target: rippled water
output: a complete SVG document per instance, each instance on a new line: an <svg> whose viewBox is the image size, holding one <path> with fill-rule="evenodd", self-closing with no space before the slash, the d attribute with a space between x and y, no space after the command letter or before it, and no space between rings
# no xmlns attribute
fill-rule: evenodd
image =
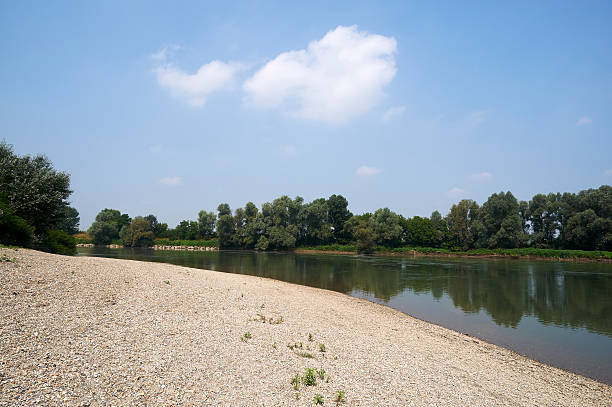
<svg viewBox="0 0 612 407"><path fill-rule="evenodd" d="M422 319L471 335L516 351L532 358L612 384L612 264L586 263L582 264L539 261L476 259L448 259L348 256L281 253L259 253L243 251L196 252L136 249L79 248L79 255L109 257L170 263L191 267L259 276L337 291L383 304Z"/></svg>

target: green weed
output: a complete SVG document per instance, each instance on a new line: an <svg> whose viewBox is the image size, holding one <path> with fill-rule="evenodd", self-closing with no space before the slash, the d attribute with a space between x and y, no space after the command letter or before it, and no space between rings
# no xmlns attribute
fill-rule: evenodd
<svg viewBox="0 0 612 407"><path fill-rule="evenodd" d="M313 398L314 403L317 405L322 405L324 404L324 400L322 395L318 393L316 393Z"/></svg>

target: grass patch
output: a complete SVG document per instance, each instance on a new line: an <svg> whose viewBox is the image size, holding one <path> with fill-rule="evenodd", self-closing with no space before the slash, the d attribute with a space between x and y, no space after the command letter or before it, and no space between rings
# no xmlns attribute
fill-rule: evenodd
<svg viewBox="0 0 612 407"><path fill-rule="evenodd" d="M313 398L313 403L314 401L315 405L323 405L324 403L324 399L322 395L318 393L316 393Z"/></svg>
<svg viewBox="0 0 612 407"><path fill-rule="evenodd" d="M250 332L246 332L241 338L241 341L246 342L248 342L252 337L251 333Z"/></svg>

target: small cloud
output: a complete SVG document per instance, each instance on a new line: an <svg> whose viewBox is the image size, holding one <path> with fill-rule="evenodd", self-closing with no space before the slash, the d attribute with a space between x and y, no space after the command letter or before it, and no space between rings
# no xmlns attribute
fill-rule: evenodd
<svg viewBox="0 0 612 407"><path fill-rule="evenodd" d="M604 176L612 176L612 168L604 172Z"/></svg>
<svg viewBox="0 0 612 407"><path fill-rule="evenodd" d="M483 172L479 173L473 174L469 177L473 180L476 181L490 181L492 178L493 177L491 173L487 172Z"/></svg>
<svg viewBox="0 0 612 407"><path fill-rule="evenodd" d="M158 181L162 184L170 186L178 186L183 184L182 178L178 177L163 177Z"/></svg>
<svg viewBox="0 0 612 407"><path fill-rule="evenodd" d="M405 111L406 107L404 106L398 106L396 107L392 107L385 111L382 117L382 122L387 122L399 116Z"/></svg>
<svg viewBox="0 0 612 407"><path fill-rule="evenodd" d="M159 144L148 147L150 148L149 149L149 152L154 153L158 153L162 151L162 146Z"/></svg>
<svg viewBox="0 0 612 407"><path fill-rule="evenodd" d="M469 123L474 126L481 124L485 120L485 116L486 112L484 111L475 111L471 113L470 113L467 118L468 123Z"/></svg>
<svg viewBox="0 0 612 407"><path fill-rule="evenodd" d="M166 61L168 58L169 54L180 49L181 49L181 47L177 45L169 45L171 46L166 46L156 53L151 54L151 58L154 60L162 62Z"/></svg>
<svg viewBox="0 0 612 407"><path fill-rule="evenodd" d="M233 83L235 74L242 67L238 64L232 63L226 63L219 61L213 61L209 63L201 66L194 74L190 74L170 64L160 66L155 69L157 80L160 86L167 89L176 97L183 100L190 105L195 107L199 107L204 105L206 98L210 93L230 87Z"/></svg>
<svg viewBox="0 0 612 407"><path fill-rule="evenodd" d="M291 155L295 154L297 151L296 147L291 145L287 145L289 146L285 146L281 149L284 154Z"/></svg>
<svg viewBox="0 0 612 407"><path fill-rule="evenodd" d="M446 192L446 195L452 198L457 198L466 194L466 191L460 188L456 187L453 188Z"/></svg>
<svg viewBox="0 0 612 407"><path fill-rule="evenodd" d="M372 176L378 174L382 172L382 169L363 165L356 169L356 175L361 176Z"/></svg>
<svg viewBox="0 0 612 407"><path fill-rule="evenodd" d="M590 117L584 116L585 117L581 117L576 123L577 126L582 126L587 125L592 123L592 119Z"/></svg>
<svg viewBox="0 0 612 407"><path fill-rule="evenodd" d="M366 112L379 103L384 95L383 89L391 82L397 71L394 56L397 50L397 43L395 38L361 31L355 26L339 26L326 34L320 39L312 41L305 49L284 52L278 55L251 76L243 85L247 103L264 108L278 108L284 106L291 110L295 117L316 121L331 123L341 123Z"/></svg>

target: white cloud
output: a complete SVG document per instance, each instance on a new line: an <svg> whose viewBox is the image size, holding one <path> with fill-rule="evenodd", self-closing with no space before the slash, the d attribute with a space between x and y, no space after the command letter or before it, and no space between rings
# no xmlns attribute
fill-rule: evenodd
<svg viewBox="0 0 612 407"><path fill-rule="evenodd" d="M607 170L604 173L605 176L612 176L612 168Z"/></svg>
<svg viewBox="0 0 612 407"><path fill-rule="evenodd" d="M177 45L171 45L163 47L160 51L156 52L158 53L151 54L151 58L154 60L162 62L166 61L171 53L173 53L173 52L181 49L181 47Z"/></svg>
<svg viewBox="0 0 612 407"><path fill-rule="evenodd" d="M466 191L462 189L457 187L453 187L453 188L446 192L446 195L452 198L457 198L466 194Z"/></svg>
<svg viewBox="0 0 612 407"><path fill-rule="evenodd" d="M382 119L383 122L387 122L401 115L405 111L406 107L404 106L398 106L396 107L392 107L390 108L383 114Z"/></svg>
<svg viewBox="0 0 612 407"><path fill-rule="evenodd" d="M287 145L289 146L285 146L281 149L284 154L291 155L295 154L297 151L296 147L291 145Z"/></svg>
<svg viewBox="0 0 612 407"><path fill-rule="evenodd" d="M284 52L269 62L244 83L244 89L247 94L246 100L256 106L271 108L278 107L285 102L296 105L298 109L293 109L293 114L300 118L333 123L343 122L370 109L379 102L383 95L383 87L390 83L396 72L394 56L397 46L395 38L358 31L357 26L339 26L319 40L311 42L306 49Z"/></svg>
<svg viewBox="0 0 612 407"><path fill-rule="evenodd" d="M372 176L378 174L382 172L382 169L363 165L356 169L356 175L361 176Z"/></svg>
<svg viewBox="0 0 612 407"><path fill-rule="evenodd" d="M170 64L158 67L155 71L158 82L161 86L167 89L176 97L183 100L189 104L196 107L204 105L207 96L212 92L227 88L233 84L235 74L240 68L239 64L230 63L226 63L219 61L213 61L202 66L193 74L189 74Z"/></svg>
<svg viewBox="0 0 612 407"><path fill-rule="evenodd" d="M470 113L467 118L468 123L469 123L474 126L481 124L485 119L485 111L473 111L475 112Z"/></svg>
<svg viewBox="0 0 612 407"><path fill-rule="evenodd" d="M162 184L170 186L178 186L183 184L182 178L178 177L163 177L158 181Z"/></svg>
<svg viewBox="0 0 612 407"><path fill-rule="evenodd" d="M482 172L480 173L472 174L470 178L475 181L490 181L493 177L491 173L487 172Z"/></svg>
<svg viewBox="0 0 612 407"><path fill-rule="evenodd" d="M590 117L584 116L585 117L581 117L576 123L577 126L581 126L585 125L590 124L592 123L592 119Z"/></svg>

